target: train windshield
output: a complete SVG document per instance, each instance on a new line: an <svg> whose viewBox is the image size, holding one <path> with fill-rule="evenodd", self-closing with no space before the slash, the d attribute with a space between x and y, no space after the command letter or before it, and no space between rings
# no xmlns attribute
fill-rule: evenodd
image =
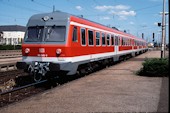
<svg viewBox="0 0 170 113"><path fill-rule="evenodd" d="M25 42L41 42L42 40L44 28L43 26L37 26L35 27L28 27L27 33L25 38Z"/></svg>
<svg viewBox="0 0 170 113"><path fill-rule="evenodd" d="M51 27L47 27L45 35L45 39L43 40L46 42L58 42L65 41L66 27L64 26L49 26Z"/></svg>

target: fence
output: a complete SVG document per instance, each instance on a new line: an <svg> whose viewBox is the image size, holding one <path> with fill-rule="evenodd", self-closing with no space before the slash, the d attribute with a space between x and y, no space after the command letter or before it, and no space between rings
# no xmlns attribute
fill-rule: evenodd
<svg viewBox="0 0 170 113"><path fill-rule="evenodd" d="M0 59L7 58L21 57L22 55L22 54L21 50L0 50Z"/></svg>

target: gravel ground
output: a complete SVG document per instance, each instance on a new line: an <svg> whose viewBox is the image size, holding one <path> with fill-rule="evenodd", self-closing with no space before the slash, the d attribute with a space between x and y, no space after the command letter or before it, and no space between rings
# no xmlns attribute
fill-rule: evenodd
<svg viewBox="0 0 170 113"><path fill-rule="evenodd" d="M29 78L28 74L20 70L12 70L14 71L0 72L0 92L1 94L1 89L8 91L12 87L14 88L29 84L32 82L30 76ZM21 90L16 91L12 93L3 95L0 95L0 108L10 104L21 100L36 94L45 90L44 87L36 87L38 88L32 87L28 87L30 88L25 88ZM9 84L9 80L11 80L12 78L15 82L15 84L10 84L11 82ZM5 84L7 85L4 85ZM10 88L7 88L8 87Z"/></svg>
<svg viewBox="0 0 170 113"><path fill-rule="evenodd" d="M161 92L162 78L158 77L149 77L137 76L135 75L136 71L142 67L142 63L145 58L157 57L161 56L159 51L150 51L146 53L131 59L125 62L120 63L110 67L74 81L65 84L61 86L34 96L30 98L26 99L21 102L10 105L1 109L0 112L5 113L44 113L65 112L157 112L158 108L160 96Z"/></svg>
<svg viewBox="0 0 170 113"><path fill-rule="evenodd" d="M29 75L22 70L12 70L10 71L4 72L0 72L0 84L4 84L2 83L6 82L11 79L15 79L17 77L21 76L25 76Z"/></svg>

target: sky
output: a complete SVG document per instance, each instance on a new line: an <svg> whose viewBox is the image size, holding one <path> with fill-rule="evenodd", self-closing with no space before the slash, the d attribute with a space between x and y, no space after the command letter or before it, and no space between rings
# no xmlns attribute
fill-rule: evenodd
<svg viewBox="0 0 170 113"><path fill-rule="evenodd" d="M0 25L19 25L26 26L28 20L32 15L36 14L52 12L53 10L57 10L68 13L73 14L78 16L83 15L83 18L108 26L113 27L113 26L117 28L122 31L126 30L126 32L134 35L140 38L142 37L142 33L144 33L144 38L149 42L153 41L152 40L153 33L155 33L155 41L160 43L161 39L161 27L158 27L157 24L158 22L162 22L162 15L159 13L163 11L163 0L0 0ZM169 15L166 16L167 29L166 38L167 42L169 42L169 35L168 31L169 27L169 20L168 22ZM168 5L168 1L170 0L166 0L166 12L168 12L169 7Z"/></svg>

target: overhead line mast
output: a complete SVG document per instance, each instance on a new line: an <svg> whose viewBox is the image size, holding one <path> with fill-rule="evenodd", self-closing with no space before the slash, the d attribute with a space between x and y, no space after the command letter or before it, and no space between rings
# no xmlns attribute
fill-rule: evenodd
<svg viewBox="0 0 170 113"><path fill-rule="evenodd" d="M162 20L162 40L161 53L161 58L165 58L165 46L166 48L165 43L166 45L165 40L166 40L165 37L165 0L163 0L163 7Z"/></svg>

